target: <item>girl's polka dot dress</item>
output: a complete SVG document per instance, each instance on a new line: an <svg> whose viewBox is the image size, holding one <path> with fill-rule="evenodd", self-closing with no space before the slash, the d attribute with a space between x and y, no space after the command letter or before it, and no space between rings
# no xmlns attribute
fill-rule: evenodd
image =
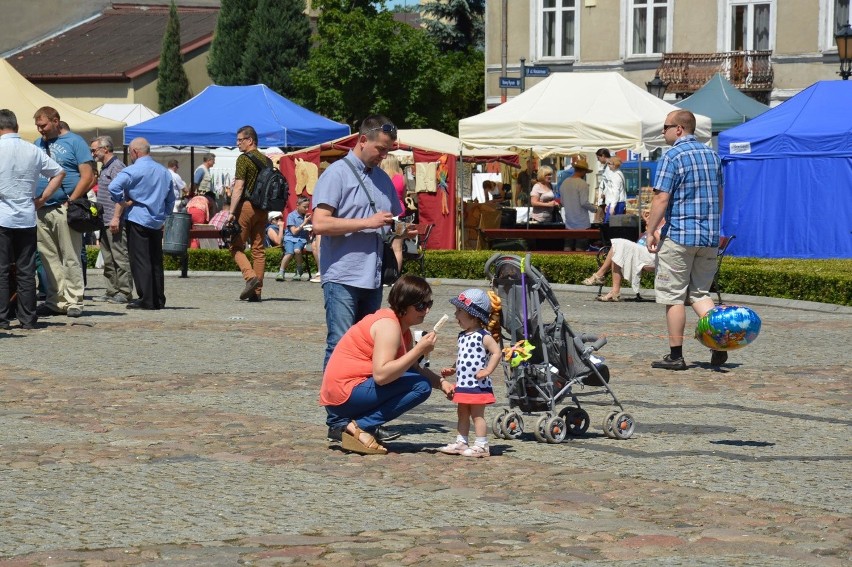
<svg viewBox="0 0 852 567"><path fill-rule="evenodd" d="M471 332L461 332L458 337L458 353L456 365L456 382L454 391L453 402L468 404L491 404L496 401L493 391L490 376L480 380L476 378L476 373L486 367L489 355L482 342L488 331L482 329Z"/></svg>

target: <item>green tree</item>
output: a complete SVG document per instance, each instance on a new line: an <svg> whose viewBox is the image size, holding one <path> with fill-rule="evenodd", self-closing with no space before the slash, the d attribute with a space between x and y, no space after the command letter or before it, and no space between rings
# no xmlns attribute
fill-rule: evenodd
<svg viewBox="0 0 852 567"><path fill-rule="evenodd" d="M172 0L166 29L163 39L158 75L158 83L157 87L159 111L163 113L181 104L190 98L189 85L183 65L182 57L180 50L181 41L180 36L180 24L174 0Z"/></svg>
<svg viewBox="0 0 852 567"><path fill-rule="evenodd" d="M222 0L213 41L211 45L207 69L210 77L214 83L225 86L246 84L242 80L242 63L250 27L247 23L251 21L257 5L257 0Z"/></svg>
<svg viewBox="0 0 852 567"><path fill-rule="evenodd" d="M421 6L420 11L427 29L444 51L463 51L471 47L484 48L484 22L485 0L446 0L429 2Z"/></svg>
<svg viewBox="0 0 852 567"><path fill-rule="evenodd" d="M433 85L437 49L424 33L394 21L391 14L385 11L372 16L359 9L350 10L324 9L318 21L318 40L313 47L306 68L294 75L300 99L307 106L324 115L354 126L367 114L383 113L392 117L399 126L420 127L432 122L429 118L430 113L434 114L440 97Z"/></svg>
<svg viewBox="0 0 852 567"><path fill-rule="evenodd" d="M242 60L241 77L242 84L265 84L275 91L287 97L293 97L293 89L291 77L292 70L301 67L307 60L311 36L310 21L305 12L305 0L259 0L253 16Z"/></svg>
<svg viewBox="0 0 852 567"><path fill-rule="evenodd" d="M358 8L350 11L327 9L322 12L318 24L318 40L312 48L307 66L294 74L298 102L330 118L356 126L364 116L374 113L387 114L401 128L431 127L452 134L456 133L458 119L480 111L483 105L484 62L481 53L474 51L442 54L435 43L425 31L394 21L391 12L380 12L373 16Z"/></svg>

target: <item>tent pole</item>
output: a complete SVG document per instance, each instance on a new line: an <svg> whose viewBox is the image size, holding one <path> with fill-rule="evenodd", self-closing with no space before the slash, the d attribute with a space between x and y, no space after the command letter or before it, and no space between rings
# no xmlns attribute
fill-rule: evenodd
<svg viewBox="0 0 852 567"><path fill-rule="evenodd" d="M195 179L195 146L190 146L189 149L189 192L193 193L192 185Z"/></svg>
<svg viewBox="0 0 852 567"><path fill-rule="evenodd" d="M462 181L463 171L463 149L461 146L458 153L457 172L456 178L455 205L458 220L456 224L456 250L464 250L464 239L465 231L463 211L463 185Z"/></svg>
<svg viewBox="0 0 852 567"><path fill-rule="evenodd" d="M642 192L642 162L643 156L641 152L638 155L638 163L637 202L637 206L639 218L638 229L638 234L637 241L641 238L642 232Z"/></svg>

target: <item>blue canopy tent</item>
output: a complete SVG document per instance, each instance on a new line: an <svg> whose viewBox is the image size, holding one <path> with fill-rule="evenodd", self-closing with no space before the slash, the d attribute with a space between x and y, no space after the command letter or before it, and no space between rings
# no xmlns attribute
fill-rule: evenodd
<svg viewBox="0 0 852 567"><path fill-rule="evenodd" d="M725 193L722 226L723 233L736 236L729 249L731 255L770 258L852 258L852 105L852 81L820 81L780 105L741 125L721 133L719 137L719 153L723 163Z"/></svg>
<svg viewBox="0 0 852 567"><path fill-rule="evenodd" d="M251 125L258 133L258 147L277 147L287 148L311 146L347 135L351 132L347 125L338 123L310 111L281 96L263 84L247 86L210 86L187 102L159 116L125 129L124 140L125 145L137 137L145 137L151 145L176 146L204 146L209 147L234 146L237 129L245 125Z"/></svg>

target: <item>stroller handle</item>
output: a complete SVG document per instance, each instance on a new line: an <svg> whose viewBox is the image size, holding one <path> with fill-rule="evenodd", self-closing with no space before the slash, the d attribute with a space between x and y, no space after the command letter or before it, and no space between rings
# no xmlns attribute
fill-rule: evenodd
<svg viewBox="0 0 852 567"><path fill-rule="evenodd" d="M586 334L582 334L574 338L574 342L577 349L582 355L584 357L598 350L607 344L608 341L606 337L598 337L594 335Z"/></svg>

